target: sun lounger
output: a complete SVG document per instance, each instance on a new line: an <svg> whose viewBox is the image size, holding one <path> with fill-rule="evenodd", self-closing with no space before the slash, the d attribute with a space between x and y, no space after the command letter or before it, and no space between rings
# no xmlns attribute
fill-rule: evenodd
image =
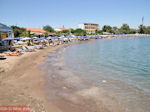
<svg viewBox="0 0 150 112"><path fill-rule="evenodd" d="M6 54L9 56L18 56L22 54L18 51L17 52L13 52Z"/></svg>
<svg viewBox="0 0 150 112"><path fill-rule="evenodd" d="M0 60L4 60L7 59L3 56L5 55L0 55Z"/></svg>
<svg viewBox="0 0 150 112"><path fill-rule="evenodd" d="M37 46L40 48L38 49L43 49L43 47L41 46Z"/></svg>
<svg viewBox="0 0 150 112"><path fill-rule="evenodd" d="M30 49L26 46L25 45L26 50L30 52L36 51L34 49Z"/></svg>
<svg viewBox="0 0 150 112"><path fill-rule="evenodd" d="M34 49L37 49L37 47L38 46L34 45Z"/></svg>
<svg viewBox="0 0 150 112"><path fill-rule="evenodd" d="M26 52L33 52L29 49L25 49L22 47L20 47L21 51Z"/></svg>
<svg viewBox="0 0 150 112"><path fill-rule="evenodd" d="M24 52L26 50L22 47L20 47L20 50Z"/></svg>

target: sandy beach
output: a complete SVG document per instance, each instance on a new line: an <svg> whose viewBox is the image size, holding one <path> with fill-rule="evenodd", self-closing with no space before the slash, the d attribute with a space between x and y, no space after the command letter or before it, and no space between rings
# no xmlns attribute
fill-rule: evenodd
<svg viewBox="0 0 150 112"><path fill-rule="evenodd" d="M49 96L44 90L46 86L45 72L39 69L38 66L44 64L47 56L49 54L53 51L60 48L64 46L65 45L58 45L60 46L52 47L48 47L42 50L38 50L35 52L31 52L25 53L21 56L15 57L10 57L10 56L5 60L1 60L0 69L1 67L0 78L0 105L3 106L20 106L18 105L26 106L30 106L31 108L31 112L109 112L109 111L102 103L100 104L96 104L95 100L92 98L88 97L86 98L79 94L71 95L73 94L71 92L69 96L70 96L69 100L67 100L57 94L53 96ZM56 76L56 77L51 79L52 83L49 83L49 87L52 91L57 89L60 92L67 88L68 91L76 91L77 88L71 87L70 85L66 85L66 83L58 77ZM55 99L51 100L47 99L50 98L55 97Z"/></svg>
<svg viewBox="0 0 150 112"><path fill-rule="evenodd" d="M29 105L31 106L31 110L33 110L37 112L45 111L44 107L48 107L52 110L58 110L54 108L56 107L51 105L45 102L45 95L42 89L43 89L45 83L45 79L43 78L44 72L38 69L37 70L37 66L44 63L44 60L47 54L54 50L58 49L58 48L62 47L61 44L60 46L54 47L50 47L46 48L43 50L39 50L33 53L26 53L21 56L17 57L10 57L6 60L1 60L0 67L1 65L0 82L0 105L8 106L13 105Z"/></svg>
<svg viewBox="0 0 150 112"><path fill-rule="evenodd" d="M0 105L3 106L12 106L12 105L16 106L20 105L25 106L30 106L31 108L31 112L117 112L124 112L124 110L119 103L113 104L113 102L110 102L111 100L103 100L103 97L109 98L111 97L104 95L106 94L101 92L98 88L94 87L89 88L82 91L78 91L78 88L65 82L64 77L59 76L55 75L55 74L51 76L49 82L47 83L46 77L46 73L40 69L39 68L40 65L44 65L46 62L45 60L49 54L53 51L57 50L60 48L64 47L64 45L59 45L54 47L50 46L41 50L36 50L36 52L27 52L25 53L21 56L14 57L8 56L6 60L0 60ZM97 102L97 97L101 98L101 100ZM76 81L73 79L66 79ZM116 109L117 106L121 106L117 108ZM95 40L91 40L89 41L93 41ZM112 104L114 105L116 106L112 106ZM62 68L57 68L60 69ZM113 97L112 100L113 101Z"/></svg>

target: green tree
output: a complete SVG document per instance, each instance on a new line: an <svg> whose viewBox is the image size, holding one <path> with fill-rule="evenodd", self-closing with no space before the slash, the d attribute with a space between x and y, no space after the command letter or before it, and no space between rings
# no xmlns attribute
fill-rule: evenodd
<svg viewBox="0 0 150 112"><path fill-rule="evenodd" d="M150 34L150 26L146 27L146 33L149 34Z"/></svg>
<svg viewBox="0 0 150 112"><path fill-rule="evenodd" d="M64 30L60 32L64 33L70 33L70 31L66 30Z"/></svg>
<svg viewBox="0 0 150 112"><path fill-rule="evenodd" d="M102 29L103 33L104 32L112 33L112 27L108 25L104 25Z"/></svg>
<svg viewBox="0 0 150 112"><path fill-rule="evenodd" d="M113 27L112 28L112 33L115 34L119 34L119 31L117 27L115 26Z"/></svg>
<svg viewBox="0 0 150 112"><path fill-rule="evenodd" d="M54 32L54 29L49 25L47 25L43 27L43 31L44 30L48 32Z"/></svg>
<svg viewBox="0 0 150 112"><path fill-rule="evenodd" d="M103 33L103 31L101 30L96 30L95 33L98 34L102 35Z"/></svg>
<svg viewBox="0 0 150 112"><path fill-rule="evenodd" d="M120 34L129 34L130 33L130 29L129 25L125 24L123 24L119 30Z"/></svg>
<svg viewBox="0 0 150 112"><path fill-rule="evenodd" d="M48 33L46 31L44 34L45 37L48 37Z"/></svg>
<svg viewBox="0 0 150 112"><path fill-rule="evenodd" d="M70 29L72 34L76 31L72 28Z"/></svg>
<svg viewBox="0 0 150 112"><path fill-rule="evenodd" d="M142 25L140 25L138 31L140 34L145 34L146 32L146 27Z"/></svg>
<svg viewBox="0 0 150 112"><path fill-rule="evenodd" d="M86 31L79 28L75 30L74 31L74 35L79 36L85 36L86 35Z"/></svg>
<svg viewBox="0 0 150 112"><path fill-rule="evenodd" d="M26 29L21 27L15 26L14 25L10 27L13 29L14 35L16 37L17 37L22 33L26 31Z"/></svg>
<svg viewBox="0 0 150 112"><path fill-rule="evenodd" d="M65 37L66 36L70 35L70 31L66 30L62 30L64 31L61 31L61 35L62 33Z"/></svg>
<svg viewBox="0 0 150 112"><path fill-rule="evenodd" d="M35 34L31 34L30 31L25 31L19 34L20 37L33 37L34 35Z"/></svg>
<svg viewBox="0 0 150 112"><path fill-rule="evenodd" d="M137 32L137 30L135 29L130 29L130 34L136 34Z"/></svg>
<svg viewBox="0 0 150 112"><path fill-rule="evenodd" d="M59 31L58 31L54 33L58 36L61 36L63 34Z"/></svg>

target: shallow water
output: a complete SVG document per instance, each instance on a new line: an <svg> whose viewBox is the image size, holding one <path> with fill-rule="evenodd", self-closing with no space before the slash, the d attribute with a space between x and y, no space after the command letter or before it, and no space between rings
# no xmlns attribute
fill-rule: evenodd
<svg viewBox="0 0 150 112"><path fill-rule="evenodd" d="M67 92L67 96L69 93L73 94L77 94L83 97L89 97L95 99L96 103L101 102L109 108L109 110L121 112L125 111L126 112L149 112L150 108L150 37L144 37L142 38L127 38L121 39L103 40L99 40L94 42L90 42L82 44L79 44L63 48L50 54L47 60L47 65L43 68L48 71L47 79L51 77L55 74L55 76L59 76L60 80L66 82L68 82L64 84L69 86L77 89ZM59 96L66 97L66 93L65 91ZM55 94L60 90L58 89L56 93L56 91L52 94ZM49 94L52 95L50 91Z"/></svg>

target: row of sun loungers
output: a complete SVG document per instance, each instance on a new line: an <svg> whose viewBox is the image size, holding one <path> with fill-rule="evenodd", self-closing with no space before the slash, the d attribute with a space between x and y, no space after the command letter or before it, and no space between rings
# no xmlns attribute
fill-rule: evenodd
<svg viewBox="0 0 150 112"><path fill-rule="evenodd" d="M9 51L7 51L3 53L4 55L0 55L0 60L2 60L6 59L5 54L7 56L19 56L23 54L23 52L34 52L39 49L45 49L41 46L39 46L35 45L35 47L34 45L32 49L26 46L20 46L20 48L17 48L17 50L13 52Z"/></svg>
<svg viewBox="0 0 150 112"><path fill-rule="evenodd" d="M44 46L40 45L35 45L31 47L33 48L26 46L24 46L16 44L16 45L11 47L13 48L9 50L11 51L7 51L3 53L4 55L0 55L0 60L5 59L6 59L5 56L5 55L9 56L19 56L23 54L25 52L35 52L37 50L44 49L44 47L49 46L53 46L54 47L60 44L59 42L56 43L55 41L54 43L44 44L42 45ZM69 43L67 42L68 43L63 43L65 44Z"/></svg>

